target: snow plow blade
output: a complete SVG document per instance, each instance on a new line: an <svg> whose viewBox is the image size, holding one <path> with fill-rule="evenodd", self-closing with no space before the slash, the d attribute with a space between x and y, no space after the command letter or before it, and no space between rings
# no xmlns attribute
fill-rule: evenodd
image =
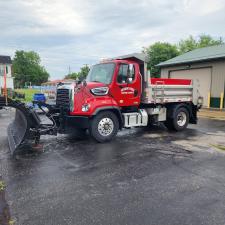
<svg viewBox="0 0 225 225"><path fill-rule="evenodd" d="M18 150L33 140L37 139L37 141L39 141L39 137L37 132L35 132L35 129L33 131L32 128L34 128L38 127L38 122L35 127L31 121L32 118L35 113L32 109L29 109L29 114L24 114L24 112L19 109L16 109L15 118L13 122L8 126L8 141L10 150L13 155L17 150Z"/></svg>
<svg viewBox="0 0 225 225"><path fill-rule="evenodd" d="M12 154L14 154L25 145L32 141L39 141L40 135L38 131L39 127L40 127L41 121L39 117L33 109L26 106L25 104L18 101L15 101L8 98L6 102L5 97L0 97L0 107L11 107L16 109L15 116L14 120L12 122L8 127L8 141L10 150Z"/></svg>

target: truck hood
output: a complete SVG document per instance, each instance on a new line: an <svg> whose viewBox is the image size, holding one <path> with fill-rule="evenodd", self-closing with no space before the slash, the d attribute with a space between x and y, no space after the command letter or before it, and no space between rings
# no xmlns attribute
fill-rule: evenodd
<svg viewBox="0 0 225 225"><path fill-rule="evenodd" d="M108 87L108 85L103 83L97 82L87 82L86 88L87 87L89 89L100 87Z"/></svg>
<svg viewBox="0 0 225 225"><path fill-rule="evenodd" d="M81 111L82 107L84 104L88 104L96 98L101 99L105 98L105 96L95 96L91 93L91 89L99 87L104 87L109 86L103 83L93 82L87 82L87 84L86 85L82 84L77 85L74 89L74 97L73 102L74 100L74 106L73 104L74 109L73 112L69 113L72 115L76 114L77 115L82 115L86 114L88 115L91 113L89 112L83 112ZM92 109L94 107L96 107L92 105Z"/></svg>
<svg viewBox="0 0 225 225"><path fill-rule="evenodd" d="M107 87L109 86L103 83L97 82L87 82L86 85L82 84L79 84L79 85L75 87L75 94L80 93L78 92L82 92L86 94L86 98L88 94L88 96L92 96L92 95L90 91L91 89L101 87Z"/></svg>
<svg viewBox="0 0 225 225"><path fill-rule="evenodd" d="M86 85L82 84L77 85L75 88L75 93L74 93L76 97L77 98L78 98L78 94L82 99L85 98L93 97L93 95L92 95L90 90L94 88L103 87L107 87L109 86L103 83L97 82L87 82ZM81 95L79 94L84 93Z"/></svg>

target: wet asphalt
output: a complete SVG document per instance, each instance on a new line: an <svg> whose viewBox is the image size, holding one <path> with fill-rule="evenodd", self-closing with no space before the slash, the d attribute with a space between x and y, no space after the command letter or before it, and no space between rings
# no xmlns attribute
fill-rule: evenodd
<svg viewBox="0 0 225 225"><path fill-rule="evenodd" d="M11 216L15 224L26 225L65 225L69 224L76 225L96 224L111 225L185 225L220 225L225 224L225 153L218 146L225 146L225 121L200 119L198 126L190 125L186 131L178 133L170 133L162 126L157 126L150 128L123 130L111 143L99 144L90 139L88 135L82 138L63 136L54 137L46 136L42 138L43 152L19 155L15 160L11 157L8 149L6 128L13 115L12 111L0 111L0 174L7 186L6 191L6 199L9 206Z"/></svg>

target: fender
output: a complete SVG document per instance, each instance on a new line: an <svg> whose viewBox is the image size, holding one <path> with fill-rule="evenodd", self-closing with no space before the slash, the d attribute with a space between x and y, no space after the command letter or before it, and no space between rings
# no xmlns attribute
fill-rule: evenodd
<svg viewBox="0 0 225 225"><path fill-rule="evenodd" d="M192 110L192 106L189 104L183 103L179 103L177 104L171 104L167 106L168 113L167 116L169 118L174 118L174 113L175 115L176 110L182 107L186 108L188 110L190 117L190 121L193 117L194 118Z"/></svg>
<svg viewBox="0 0 225 225"><path fill-rule="evenodd" d="M100 112L105 111L113 111L117 116L119 121L120 127L120 129L122 129L124 124L124 122L122 114L119 107L113 106L104 106L106 107L101 107L96 109L92 115L92 117L96 115Z"/></svg>

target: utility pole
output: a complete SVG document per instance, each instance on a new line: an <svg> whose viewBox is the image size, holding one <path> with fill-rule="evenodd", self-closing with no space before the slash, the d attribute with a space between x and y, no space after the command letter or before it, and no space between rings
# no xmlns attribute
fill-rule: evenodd
<svg viewBox="0 0 225 225"><path fill-rule="evenodd" d="M69 64L69 74L68 72L69 76L71 73L71 69Z"/></svg>

